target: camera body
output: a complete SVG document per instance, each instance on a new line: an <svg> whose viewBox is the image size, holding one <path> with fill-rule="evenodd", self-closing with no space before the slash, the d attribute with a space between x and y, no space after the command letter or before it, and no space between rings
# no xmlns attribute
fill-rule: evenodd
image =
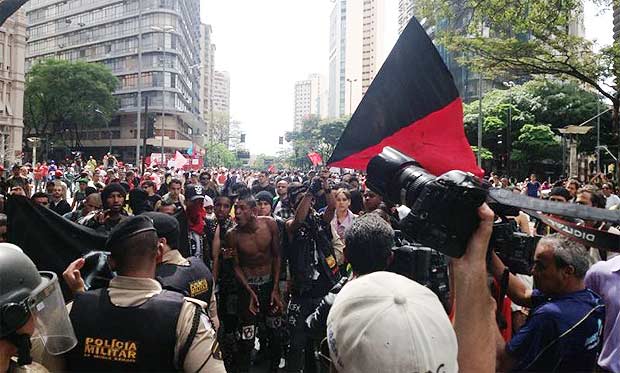
<svg viewBox="0 0 620 373"><path fill-rule="evenodd" d="M449 300L449 292L448 265L445 256L436 251L426 247L416 245L412 245L406 242L401 242L399 246L393 248L394 257L392 263L386 270L409 278L428 288L436 294L443 304L447 307ZM397 231L397 238L400 233Z"/></svg>
<svg viewBox="0 0 620 373"><path fill-rule="evenodd" d="M410 213L400 221L400 226L404 233L414 241L439 251L451 257L461 257L464 253L469 239L479 224L477 209L486 200L489 187L473 175L462 171L450 171L438 177L433 176L425 170L413 159L393 148L386 147L381 154L375 157L369 162L368 169L367 185L391 203L405 205L411 209Z"/></svg>
<svg viewBox="0 0 620 373"><path fill-rule="evenodd" d="M533 266L534 254L537 244L541 237L539 236L529 236L523 233L516 231L513 224L509 222L501 222L494 225L493 233L491 238L490 245L505 265L509 268L510 272L517 274L524 274L529 275Z"/></svg>

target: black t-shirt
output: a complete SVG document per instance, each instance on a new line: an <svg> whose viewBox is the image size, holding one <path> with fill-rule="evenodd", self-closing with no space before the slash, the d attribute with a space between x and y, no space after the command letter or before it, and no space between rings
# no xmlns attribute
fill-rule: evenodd
<svg viewBox="0 0 620 373"><path fill-rule="evenodd" d="M9 190L15 186L19 186L25 189L28 184L28 180L26 178L19 176L13 176L8 179L6 183L9 189Z"/></svg>
<svg viewBox="0 0 620 373"><path fill-rule="evenodd" d="M276 195L275 188L273 184L269 184L266 186L264 186L264 187L259 184L256 184L252 186L251 190L252 194L256 195L258 193L262 191L266 191L270 192L274 197Z"/></svg>

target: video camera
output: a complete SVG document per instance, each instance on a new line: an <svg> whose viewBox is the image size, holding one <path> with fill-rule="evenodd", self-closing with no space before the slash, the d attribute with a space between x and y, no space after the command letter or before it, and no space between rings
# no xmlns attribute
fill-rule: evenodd
<svg viewBox="0 0 620 373"><path fill-rule="evenodd" d="M448 264L444 255L430 248L408 242L400 230L395 230L396 242L396 246L393 248L394 258L391 264L386 270L409 278L430 289L435 293L446 307L449 302L449 293Z"/></svg>

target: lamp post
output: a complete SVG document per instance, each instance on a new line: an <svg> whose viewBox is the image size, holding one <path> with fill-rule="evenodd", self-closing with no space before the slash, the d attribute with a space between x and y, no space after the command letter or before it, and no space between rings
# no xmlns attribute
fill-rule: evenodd
<svg viewBox="0 0 620 373"><path fill-rule="evenodd" d="M509 94L508 118L507 130L506 141L506 152L507 156L506 167L506 171L509 178L510 176L510 167L511 145L511 140L512 118L512 109L513 101L512 93ZM516 85L512 80L507 82L503 82L503 85L507 87L509 90L515 87Z"/></svg>
<svg viewBox="0 0 620 373"><path fill-rule="evenodd" d="M163 42L162 51L163 57L162 62L162 69L163 73L162 80L162 108L161 139L161 161L163 166L165 159L164 155L165 143L164 135L165 125L165 102L166 104L165 94L166 86L165 88L166 65L166 34L171 33L176 31L172 26L164 26L163 28L155 26L151 26L151 29L163 33Z"/></svg>
<svg viewBox="0 0 620 373"><path fill-rule="evenodd" d="M352 87L353 83L357 81L357 79L353 79L347 78L346 80L349 84L349 115L352 115Z"/></svg>
<svg viewBox="0 0 620 373"><path fill-rule="evenodd" d="M33 149L33 155L32 162L33 166L36 164L37 160L37 147L39 146L41 138L37 137L28 137L27 140L32 143Z"/></svg>
<svg viewBox="0 0 620 373"><path fill-rule="evenodd" d="M109 122L106 120L105 122L108 133L109 141L109 148L108 152L111 153L112 153L112 134L109 126ZM97 109L94 109L94 113L95 112L101 115L103 119L105 119L105 115L104 114L101 110Z"/></svg>
<svg viewBox="0 0 620 373"><path fill-rule="evenodd" d="M142 0L138 0L138 46L138 66L137 89L137 102L136 135L136 168L140 163L140 158L141 124L142 120L141 116L142 98ZM144 171L142 168L142 172Z"/></svg>

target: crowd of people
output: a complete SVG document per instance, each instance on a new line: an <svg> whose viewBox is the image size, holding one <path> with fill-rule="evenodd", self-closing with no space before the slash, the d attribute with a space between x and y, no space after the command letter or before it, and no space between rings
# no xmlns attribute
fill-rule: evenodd
<svg viewBox="0 0 620 373"><path fill-rule="evenodd" d="M401 209L367 187L363 172L332 172L328 169L268 171L216 168L183 171L153 165L142 172L107 155L101 163L91 157L84 165L44 163L12 167L9 177L0 179L0 195L21 195L79 225L108 236L104 252L96 253L109 273L109 282L96 287L84 273L89 257L70 262L61 279L74 296L67 307L77 343L55 358L41 358L33 351L34 358L50 370L110 370L245 372L259 366L271 372L452 372L529 371L584 372L601 371L620 372L620 298L616 295L620 278L620 258L613 252L583 245L555 232L552 228L522 212L509 218L516 232L541 237L535 249L530 275L513 273L488 246L496 216L485 203L478 210L480 221L462 258L449 258L449 302L445 302L435 290L417 283L413 275L390 273L399 239ZM573 179L540 183L534 174L521 183L491 173L487 180L491 186L554 201L611 209L620 206L616 186L601 173L585 184ZM0 371L30 360L21 358L25 346L17 336L32 336L34 311L25 306L23 318L2 320L0 340ZM42 277L29 286L0 287L0 315L5 318L7 304L35 304ZM0 269L29 260L13 244L0 245ZM619 234L619 229L605 222L575 221L583 225ZM6 216L0 214L0 232L6 240Z"/></svg>

